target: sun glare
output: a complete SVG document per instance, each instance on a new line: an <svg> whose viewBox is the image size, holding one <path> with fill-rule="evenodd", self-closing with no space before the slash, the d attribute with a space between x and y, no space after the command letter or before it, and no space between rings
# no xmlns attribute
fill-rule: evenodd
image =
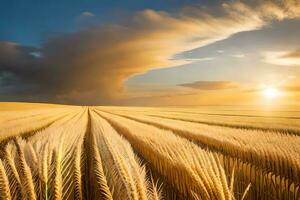
<svg viewBox="0 0 300 200"><path fill-rule="evenodd" d="M281 94L281 93L277 88L271 87L267 87L269 88L265 88L263 91L263 95L267 98L268 98L272 99L280 96Z"/></svg>

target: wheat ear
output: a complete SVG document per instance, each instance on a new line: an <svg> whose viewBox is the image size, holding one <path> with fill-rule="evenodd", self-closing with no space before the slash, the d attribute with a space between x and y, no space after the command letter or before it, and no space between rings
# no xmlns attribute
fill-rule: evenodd
<svg viewBox="0 0 300 200"><path fill-rule="evenodd" d="M74 167L75 168L74 172L75 192L75 196L74 198L78 200L82 200L83 196L82 195L82 181L81 164L81 160L82 150L80 145L78 145L74 152L75 152Z"/></svg>
<svg viewBox="0 0 300 200"><path fill-rule="evenodd" d="M2 161L0 159L0 193L1 199L8 200L12 199L11 198L10 190L9 185L8 178L6 174L6 172L3 165Z"/></svg>
<svg viewBox="0 0 300 200"><path fill-rule="evenodd" d="M18 154L18 159L20 166L20 170L22 174L23 178L22 177L24 184L22 184L22 187L24 187L23 191L27 192L26 193L25 195L29 197L29 199L34 200L36 199L36 195L31 171L27 163L26 162L24 152L22 147L21 146L21 139L19 139L16 141L16 145Z"/></svg>
<svg viewBox="0 0 300 200"><path fill-rule="evenodd" d="M112 195L107 184L107 182L104 172L100 155L98 151L98 146L97 148L96 140L94 135L92 135L92 146L93 164L94 170L97 187L96 189L100 191L100 193L101 199L106 200L113 200Z"/></svg>
<svg viewBox="0 0 300 200"><path fill-rule="evenodd" d="M53 198L56 200L61 200L62 198L62 177L61 173L62 161L62 142L61 142L58 149L55 153L55 158L54 181L53 194Z"/></svg>

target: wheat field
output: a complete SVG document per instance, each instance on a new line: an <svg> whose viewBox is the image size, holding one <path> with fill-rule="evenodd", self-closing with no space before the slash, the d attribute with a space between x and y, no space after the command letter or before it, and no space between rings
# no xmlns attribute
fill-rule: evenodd
<svg viewBox="0 0 300 200"><path fill-rule="evenodd" d="M142 200L183 200L187 199L204 200L300 200L300 112L288 108L269 111L257 108L219 107L166 107L162 108L130 107L90 107L17 103L0 103L0 199L67 199Z"/></svg>

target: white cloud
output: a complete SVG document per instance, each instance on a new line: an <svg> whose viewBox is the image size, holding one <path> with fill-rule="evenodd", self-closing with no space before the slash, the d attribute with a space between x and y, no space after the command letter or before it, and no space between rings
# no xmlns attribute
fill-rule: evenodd
<svg viewBox="0 0 300 200"><path fill-rule="evenodd" d="M231 57L238 58L243 58L247 55L243 54L235 54L230 56L233 56Z"/></svg>
<svg viewBox="0 0 300 200"><path fill-rule="evenodd" d="M190 62L195 62L206 61L210 61L216 59L213 57L205 57L203 58L193 58L185 59L185 61L189 63Z"/></svg>
<svg viewBox="0 0 300 200"><path fill-rule="evenodd" d="M93 17L96 15L94 13L87 11L83 12L81 14L82 17Z"/></svg>

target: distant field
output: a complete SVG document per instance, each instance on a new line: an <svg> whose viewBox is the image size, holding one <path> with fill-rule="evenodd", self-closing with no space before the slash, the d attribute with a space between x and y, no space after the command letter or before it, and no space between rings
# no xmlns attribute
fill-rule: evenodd
<svg viewBox="0 0 300 200"><path fill-rule="evenodd" d="M0 103L0 199L56 199L155 200L162 199L243 200L269 200L273 199L300 200L300 108L288 106L275 108L244 106L235 107L231 106L167 107L158 108L144 107L93 107L65 106L48 104L6 103Z"/></svg>
<svg viewBox="0 0 300 200"><path fill-rule="evenodd" d="M62 105L53 104L49 104L31 103L16 103L4 102L0 102L0 111L11 111L15 110L17 111L24 110L29 109L27 110L36 109L47 108L62 107Z"/></svg>

